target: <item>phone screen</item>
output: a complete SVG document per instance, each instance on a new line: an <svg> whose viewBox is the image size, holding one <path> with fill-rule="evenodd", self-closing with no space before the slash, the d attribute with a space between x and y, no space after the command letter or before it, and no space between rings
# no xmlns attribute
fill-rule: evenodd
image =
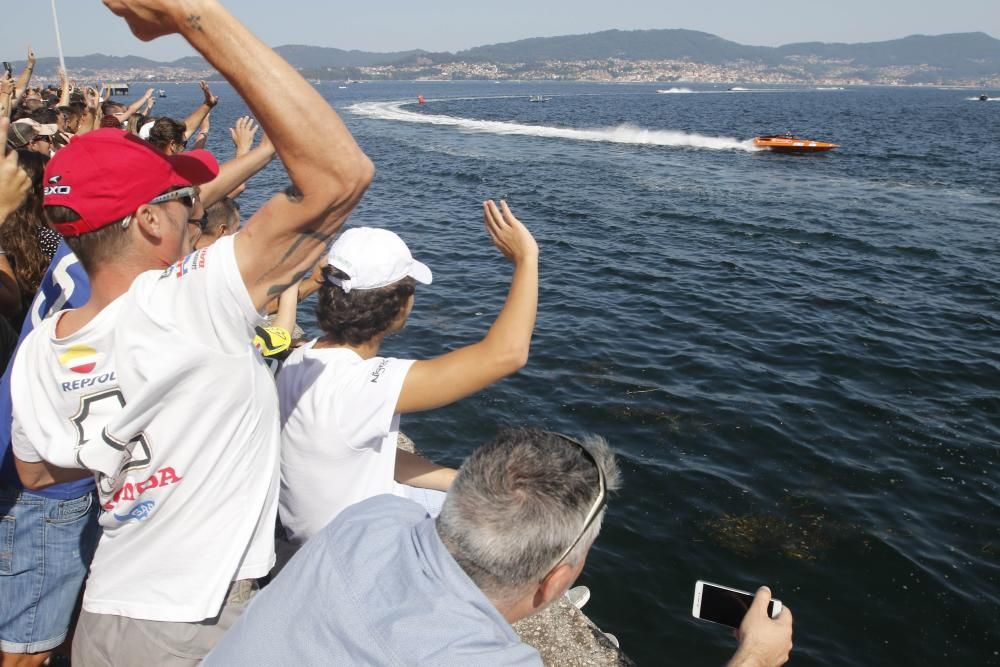
<svg viewBox="0 0 1000 667"><path fill-rule="evenodd" d="M12 74L12 68L9 62L4 61L3 64L4 69L5 69L8 74Z"/></svg>
<svg viewBox="0 0 1000 667"><path fill-rule="evenodd" d="M700 610L697 616L702 619L735 628L739 627L746 612L752 603L753 595L749 593L717 586L706 582L702 582ZM773 618L775 601L771 600L768 606L768 615Z"/></svg>

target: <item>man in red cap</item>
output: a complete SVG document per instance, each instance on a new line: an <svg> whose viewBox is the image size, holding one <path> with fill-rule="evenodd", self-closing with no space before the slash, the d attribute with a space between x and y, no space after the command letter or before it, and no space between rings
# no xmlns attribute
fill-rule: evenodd
<svg viewBox="0 0 1000 667"><path fill-rule="evenodd" d="M273 562L273 532L278 484L278 412L273 380L250 342L262 308L309 272L368 187L374 169L333 110L293 68L260 42L214 0L104 0L142 40L179 32L229 81L246 102L274 144L293 186L264 205L241 232L188 255L188 218L199 215L198 187L218 171L210 155L196 151L168 157L119 130L105 129L83 135L52 159L45 174L45 207L50 221L64 236L86 270L92 286L89 302L41 323L23 343L13 369L14 421L13 447L21 480L32 489L90 474L96 477L103 530L87 584L73 646L73 664L196 664L248 603L258 578L268 573ZM283 112L283 99L299 99L301 111L294 119ZM301 133L302 123L326 129L319 137Z"/></svg>

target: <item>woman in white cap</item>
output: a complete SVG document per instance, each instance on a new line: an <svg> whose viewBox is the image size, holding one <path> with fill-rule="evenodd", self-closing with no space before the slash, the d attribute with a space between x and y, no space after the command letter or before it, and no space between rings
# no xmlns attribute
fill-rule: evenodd
<svg viewBox="0 0 1000 667"><path fill-rule="evenodd" d="M429 506L435 501L420 497L419 489L446 491L456 473L396 448L400 414L442 407L478 391L519 370L526 363L537 310L538 278L538 246L529 231L513 216L505 202L484 204L484 224L495 246L515 265L506 303L484 339L430 360L405 360L378 356L384 337L402 329L413 305L415 283L431 284L431 269L413 258L403 240L388 230L361 227L346 230L330 249L316 316L324 335L293 352L278 377L282 432L280 517L291 541L300 545L349 505L384 492L407 496Z"/></svg>

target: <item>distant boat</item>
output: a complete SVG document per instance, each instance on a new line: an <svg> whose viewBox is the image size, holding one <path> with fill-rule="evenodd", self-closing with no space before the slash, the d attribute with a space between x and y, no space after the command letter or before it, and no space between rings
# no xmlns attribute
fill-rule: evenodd
<svg viewBox="0 0 1000 667"><path fill-rule="evenodd" d="M540 103L549 101L549 99L543 95L533 95L529 97L529 102Z"/></svg>
<svg viewBox="0 0 1000 667"><path fill-rule="evenodd" d="M165 90L161 89L159 89L157 94L159 98L163 98L167 97L167 94Z"/></svg>
<svg viewBox="0 0 1000 667"><path fill-rule="evenodd" d="M828 151L836 148L840 145L831 143L812 140L793 136L789 133L778 135L762 135L754 138L753 142L755 147L782 153L803 153Z"/></svg>
<svg viewBox="0 0 1000 667"><path fill-rule="evenodd" d="M347 86L345 85L341 85L337 87L340 89L347 89Z"/></svg>
<svg viewBox="0 0 1000 667"><path fill-rule="evenodd" d="M423 95L422 94L417 96L418 104L421 105L425 105L426 101Z"/></svg>
<svg viewBox="0 0 1000 667"><path fill-rule="evenodd" d="M987 101L990 99L988 95L984 94L981 94L979 97L979 101Z"/></svg>

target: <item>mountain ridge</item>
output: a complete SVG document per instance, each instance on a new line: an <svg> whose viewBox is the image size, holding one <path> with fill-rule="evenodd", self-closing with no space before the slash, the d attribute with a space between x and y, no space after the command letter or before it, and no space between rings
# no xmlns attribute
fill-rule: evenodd
<svg viewBox="0 0 1000 667"><path fill-rule="evenodd" d="M455 52L435 52L419 49L391 52L378 52L294 44L275 47L276 51L308 76L327 78L357 76L359 68L408 68L412 75L451 63L499 64L513 71L552 67L552 63L609 60L629 62L648 61L683 61L721 67L741 64L798 77L824 77L835 71L864 80L875 78L894 68L909 68L902 82L915 83L937 80L1000 77L1000 41L984 32L914 35L876 42L800 42L775 47L744 45L705 32L682 29L612 30L583 34L532 38L479 46ZM192 55L164 63L137 56L109 56L101 53L66 58L67 67L77 76L99 71L160 70L172 68L212 71L205 59ZM56 58L40 58L35 68L40 76L55 75L57 64ZM551 78L573 78L564 72ZM23 67L23 61L13 63L15 68Z"/></svg>

